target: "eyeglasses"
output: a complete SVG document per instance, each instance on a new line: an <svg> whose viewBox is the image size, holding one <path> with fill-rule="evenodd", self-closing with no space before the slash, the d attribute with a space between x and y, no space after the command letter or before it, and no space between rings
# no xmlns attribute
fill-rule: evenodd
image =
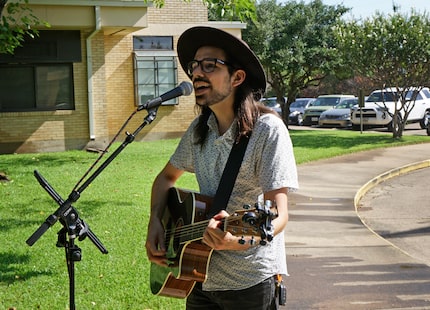
<svg viewBox="0 0 430 310"><path fill-rule="evenodd" d="M197 67L200 66L201 70L206 73L210 73L214 71L217 63L228 66L232 66L228 62L215 58L206 58L199 61L200 60L193 60L189 62L187 66L187 70L189 75L192 76Z"/></svg>

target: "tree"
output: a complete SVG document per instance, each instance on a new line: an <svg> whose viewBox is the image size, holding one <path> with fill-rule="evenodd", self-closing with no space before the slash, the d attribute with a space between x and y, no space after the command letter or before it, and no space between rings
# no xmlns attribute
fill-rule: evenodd
<svg viewBox="0 0 430 310"><path fill-rule="evenodd" d="M334 73L338 75L342 72L342 60L336 47L335 34L333 30L334 25L340 21L340 17L349 10L341 5L335 6L324 5L321 0L315 0L309 3L290 1L280 5L274 0L263 0L257 7L257 22L249 24L248 28L243 33L244 38L260 58L263 66L267 72L268 81L279 99L283 101L285 95L287 99L286 105L283 105L283 118L287 119L290 104L294 101L299 91L311 85L317 85L326 75Z"/></svg>
<svg viewBox="0 0 430 310"><path fill-rule="evenodd" d="M338 31L339 47L343 53L343 57L354 71L355 75L360 75L368 77L375 83L383 88L387 86L396 88L400 104L396 105L394 112L390 113L393 120L392 127L394 138L401 138L408 116L415 104L415 96L407 96L412 87L416 87L414 93L429 84L430 68L430 47L428 43L428 38L430 34L430 21L427 13L419 13L412 9L410 14L393 13L387 16L377 12L373 17L361 21L350 21L339 26Z"/></svg>
<svg viewBox="0 0 430 310"><path fill-rule="evenodd" d="M49 26L48 23L39 20L32 12L28 5L28 0L17 0L13 2L6 0L0 0L0 54L3 53L13 54L15 48L21 46L26 36L32 37L33 38L39 34L35 27L42 25Z"/></svg>
<svg viewBox="0 0 430 310"><path fill-rule="evenodd" d="M230 21L234 20L238 21L251 20L255 20L256 16L256 5L254 0L203 0L205 4L208 8L208 16L209 20L216 20L214 21L226 20Z"/></svg>

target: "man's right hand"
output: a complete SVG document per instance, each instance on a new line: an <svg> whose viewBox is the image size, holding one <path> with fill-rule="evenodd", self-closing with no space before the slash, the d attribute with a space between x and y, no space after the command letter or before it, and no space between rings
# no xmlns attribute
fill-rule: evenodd
<svg viewBox="0 0 430 310"><path fill-rule="evenodd" d="M166 251L164 232L163 226L161 222L158 218L151 218L148 230L146 243L145 244L147 255L150 261L156 264L163 266L167 266Z"/></svg>

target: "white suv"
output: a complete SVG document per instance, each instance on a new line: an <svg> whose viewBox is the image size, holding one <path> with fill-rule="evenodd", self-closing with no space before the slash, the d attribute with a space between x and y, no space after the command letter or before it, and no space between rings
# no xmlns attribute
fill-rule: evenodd
<svg viewBox="0 0 430 310"><path fill-rule="evenodd" d="M391 115L394 115L397 93L396 88L384 88L386 89L373 91L365 101L365 106L361 108L357 107L352 110L351 119L352 125L354 129L360 128L360 120L362 116L362 125L367 128L376 127L386 127L390 130L392 130L392 119ZM427 127L428 120L427 115L430 114L430 92L429 88L422 88L417 95L414 105L408 116L407 123L420 122L420 125L423 129ZM411 99L417 88L411 88L406 95L406 100ZM402 117L404 112L401 110ZM402 103L398 102L396 103L399 105Z"/></svg>

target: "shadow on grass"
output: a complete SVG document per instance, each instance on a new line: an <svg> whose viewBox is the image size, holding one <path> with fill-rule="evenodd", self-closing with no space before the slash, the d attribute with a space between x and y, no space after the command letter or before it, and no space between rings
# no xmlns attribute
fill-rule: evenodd
<svg viewBox="0 0 430 310"><path fill-rule="evenodd" d="M73 151L69 152L62 152L60 157L58 153L24 154L5 156L2 155L2 159L0 165L0 170L7 172L9 166L18 167L38 167L38 169L45 167L53 167L66 166L72 164L92 164L95 159L95 154L79 151Z"/></svg>
<svg viewBox="0 0 430 310"><path fill-rule="evenodd" d="M13 218L4 218L4 220L0 221L0 231L4 232L9 231L16 230L20 230L23 228L32 226L38 224L38 220L25 220L19 219L18 220L19 216L18 214Z"/></svg>
<svg viewBox="0 0 430 310"><path fill-rule="evenodd" d="M52 272L46 271L38 271L34 270L28 271L22 271L22 266L24 265L28 266L30 259L30 255L17 254L12 252L5 252L0 254L0 284L5 284L9 285L17 281L24 281L30 278L42 275L52 275Z"/></svg>

